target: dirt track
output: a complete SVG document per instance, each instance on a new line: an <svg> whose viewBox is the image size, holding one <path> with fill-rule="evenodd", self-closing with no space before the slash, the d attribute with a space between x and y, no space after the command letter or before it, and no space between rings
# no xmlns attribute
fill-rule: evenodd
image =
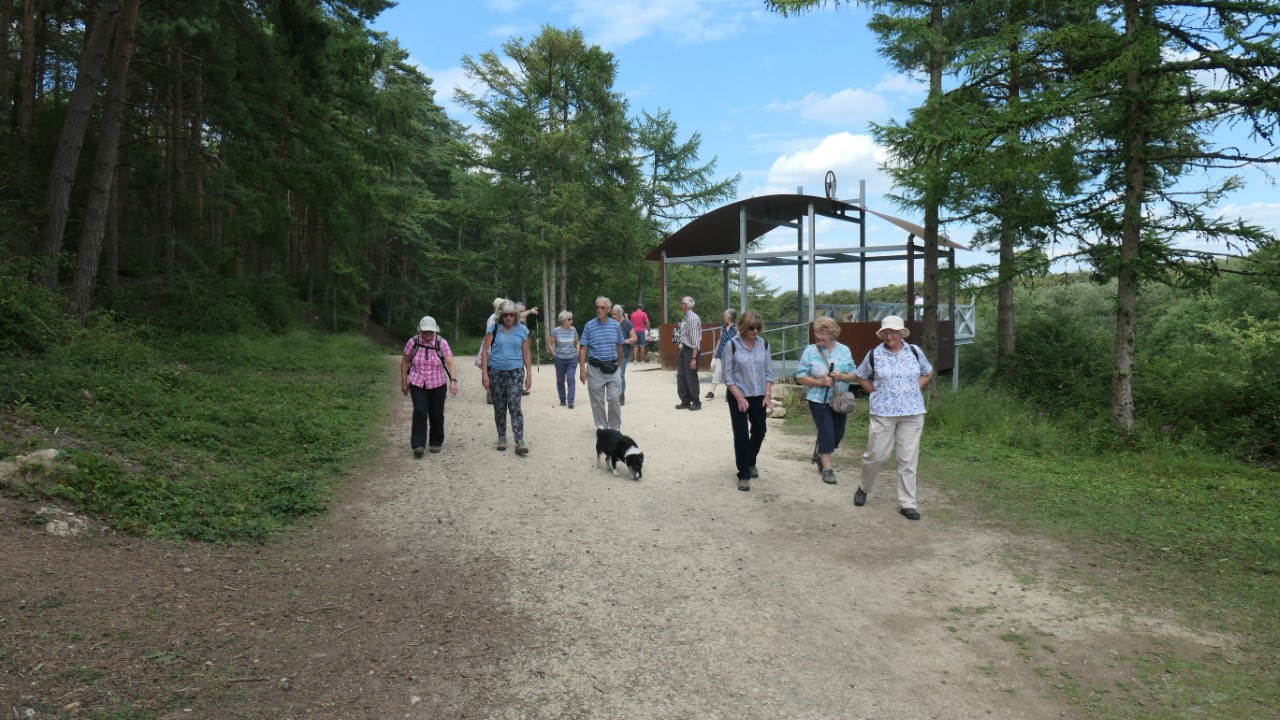
<svg viewBox="0 0 1280 720"><path fill-rule="evenodd" d="M126 703L172 718L858 718L863 719L1084 718L1091 697L1133 701L1130 657L1149 657L1154 648L1193 657L1230 645L1219 638L1197 638L1172 622L1111 607L1059 578L1057 548L980 527L971 504L950 503L936 477L921 477L919 523L900 517L888 473L863 509L851 505L864 428L855 421L837 460L839 485L823 485L808 462L811 439L770 428L751 493L736 491L727 410L720 398L697 412L677 411L673 376L650 365L631 366L622 428L646 451L645 478L635 483L594 468L593 425L584 387L574 411L557 406L550 366L535 374L532 395L525 398L527 458L493 450L493 418L470 362L460 362L462 394L448 401L445 452L414 461L407 446L409 402L398 393L389 357L386 392L392 418L366 469L349 482L333 513L314 527L260 549L176 548L128 538L57 540L22 522L22 503L1 501L0 555L9 563L0 600L13 610L0 617L6 654L0 657L0 714L36 707L36 717L60 717Z"/></svg>
<svg viewBox="0 0 1280 720"><path fill-rule="evenodd" d="M1112 613L1031 567L1012 572L1005 562L1016 541L959 523L931 477L921 481L922 522L902 519L887 476L863 509L851 504L864 429L853 425L838 461L840 484L823 485L809 465L807 439L770 430L751 493L735 490L728 413L722 400L706 401L702 412L677 411L673 376L650 365L630 366L623 428L646 452L645 478L636 484L594 468L593 425L583 388L574 411L557 407L551 367L535 374L533 395L525 398L527 459L494 451L491 407L479 403L474 367L462 362L465 399L450 401L447 452L416 464L406 459L405 501L368 507L369 518L409 545L424 526L452 536L460 545L510 562L503 602L527 622L531 646L514 652L502 671L510 690L492 717L763 718L1054 718L1081 714L1052 686L1084 674L1104 682L1114 653L1132 654L1150 633L1186 636L1163 622ZM406 456L403 420L388 436L393 455Z"/></svg>

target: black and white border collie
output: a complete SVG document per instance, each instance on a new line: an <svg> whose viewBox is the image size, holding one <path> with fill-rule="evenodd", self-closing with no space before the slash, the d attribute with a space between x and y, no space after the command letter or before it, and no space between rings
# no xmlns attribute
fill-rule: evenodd
<svg viewBox="0 0 1280 720"><path fill-rule="evenodd" d="M603 457L612 470L614 476L619 476L618 464L623 463L628 471L631 478L637 481L641 479L644 456L633 439L616 430L601 428L597 430L596 451L596 467L601 467L601 461Z"/></svg>

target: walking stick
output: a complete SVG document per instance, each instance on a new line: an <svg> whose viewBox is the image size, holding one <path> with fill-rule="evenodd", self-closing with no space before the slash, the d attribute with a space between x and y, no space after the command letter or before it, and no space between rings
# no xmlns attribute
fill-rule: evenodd
<svg viewBox="0 0 1280 720"><path fill-rule="evenodd" d="M541 349L541 333L537 333L535 336L535 341L537 350L538 362L536 366L536 373L540 374L540 366L542 362ZM537 318L535 314L533 322L529 323L536 328L537 324Z"/></svg>

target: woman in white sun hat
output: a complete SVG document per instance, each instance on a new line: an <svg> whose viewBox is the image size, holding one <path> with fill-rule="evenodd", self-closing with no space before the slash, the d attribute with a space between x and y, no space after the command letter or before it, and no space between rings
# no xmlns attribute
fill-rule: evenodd
<svg viewBox="0 0 1280 720"><path fill-rule="evenodd" d="M406 343L401 363L401 389L403 394L411 396L413 411L411 427L411 445L415 457L421 457L428 442L432 453L440 452L444 439L444 409L447 392L456 397L458 391L456 370L453 354L447 340L441 337L438 325L432 316L423 316L418 325L418 334Z"/></svg>
<svg viewBox="0 0 1280 720"><path fill-rule="evenodd" d="M920 520L916 498L916 469L926 409L922 390L933 377L933 368L922 349L903 341L911 334L900 316L886 316L876 334L883 342L870 351L855 371L859 383L869 394L869 431L860 484L854 496L854 505L862 506L873 487L882 466L896 446L897 456L898 496L901 514L910 520Z"/></svg>

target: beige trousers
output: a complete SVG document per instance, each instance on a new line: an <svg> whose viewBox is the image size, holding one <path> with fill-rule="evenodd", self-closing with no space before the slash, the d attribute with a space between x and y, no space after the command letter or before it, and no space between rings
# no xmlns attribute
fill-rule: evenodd
<svg viewBox="0 0 1280 720"><path fill-rule="evenodd" d="M899 503L902 508L917 508L916 497L917 466L920 440L924 424L924 414L906 416L888 417L871 415L870 419L867 445L864 453L860 487L866 494L871 492L882 467L896 446Z"/></svg>

